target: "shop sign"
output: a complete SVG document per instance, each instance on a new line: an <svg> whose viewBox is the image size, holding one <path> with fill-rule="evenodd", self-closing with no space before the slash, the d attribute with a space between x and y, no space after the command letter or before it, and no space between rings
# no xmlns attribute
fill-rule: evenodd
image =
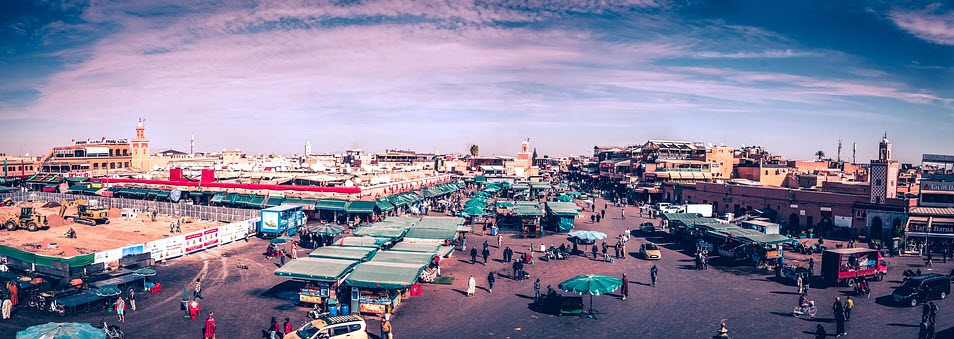
<svg viewBox="0 0 954 339"><path fill-rule="evenodd" d="M922 191L954 191L954 182L946 182L930 181L922 182Z"/></svg>

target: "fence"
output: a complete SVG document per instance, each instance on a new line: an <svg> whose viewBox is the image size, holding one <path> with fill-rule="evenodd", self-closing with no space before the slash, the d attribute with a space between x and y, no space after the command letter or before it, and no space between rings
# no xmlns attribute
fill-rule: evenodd
<svg viewBox="0 0 954 339"><path fill-rule="evenodd" d="M189 217L200 220L235 222L256 218L260 216L260 210L197 205L182 203L175 203L111 197L77 195L73 194L54 193L29 191L0 194L0 200L9 197L16 201L33 201L60 202L80 199L85 200L95 200L99 206L108 208L131 209L146 212L156 211L162 215L177 217Z"/></svg>

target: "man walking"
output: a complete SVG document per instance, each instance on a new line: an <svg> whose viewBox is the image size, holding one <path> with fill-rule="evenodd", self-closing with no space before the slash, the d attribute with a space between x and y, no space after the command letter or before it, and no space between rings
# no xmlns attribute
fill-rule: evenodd
<svg viewBox="0 0 954 339"><path fill-rule="evenodd" d="M598 252L599 250L598 246L594 243L591 250L593 255L594 259L597 259Z"/></svg>
<svg viewBox="0 0 954 339"><path fill-rule="evenodd" d="M622 300L626 300L628 296L629 287L628 289L629 282L628 279L625 273L623 273L622 276L622 283L621 290Z"/></svg>
<svg viewBox="0 0 954 339"><path fill-rule="evenodd" d="M215 339L215 334L217 327L215 321L213 317L213 312L210 311L207 319L204 326L204 339Z"/></svg>
<svg viewBox="0 0 954 339"><path fill-rule="evenodd" d="M384 339L391 339L392 326L389 320L391 314L387 313L386 313L384 317L384 321L381 324L381 338Z"/></svg>
<svg viewBox="0 0 954 339"><path fill-rule="evenodd" d="M847 334L845 330L845 317L844 305L840 302L840 297L836 297L835 301L832 307L833 313L834 318L836 323L836 337L839 337L843 335Z"/></svg>
<svg viewBox="0 0 954 339"><path fill-rule="evenodd" d="M2 319L10 319L11 315L12 307L12 302L10 299L9 293L6 291L2 291L3 297L2 306L0 306L0 309L2 309Z"/></svg>
<svg viewBox="0 0 954 339"><path fill-rule="evenodd" d="M129 297L128 295L130 307L132 311L136 311L135 294L135 290L131 286L128 290Z"/></svg>
<svg viewBox="0 0 954 339"><path fill-rule="evenodd" d="M651 281L651 285L652 287L656 287L656 285L658 270L656 265L653 265L651 269L650 268Z"/></svg>
<svg viewBox="0 0 954 339"><path fill-rule="evenodd" d="M492 292L495 281L495 275L493 272L489 272L487 277L489 289L488 287L488 290L491 294Z"/></svg>
<svg viewBox="0 0 954 339"><path fill-rule="evenodd" d="M814 258L812 257L813 258L809 258L808 276L810 279L813 275L815 262L814 264Z"/></svg>
<svg viewBox="0 0 954 339"><path fill-rule="evenodd" d="M540 280L538 277L535 282L533 287L534 289L534 301L537 302L539 301L541 293L541 287Z"/></svg>
<svg viewBox="0 0 954 339"><path fill-rule="evenodd" d="M472 264L475 264L478 253L476 248L472 248L470 252L470 255L472 259Z"/></svg>
<svg viewBox="0 0 954 339"><path fill-rule="evenodd" d="M194 289L193 300L200 299L204 299L202 295L202 290L201 283L199 278L197 278Z"/></svg>
<svg viewBox="0 0 954 339"><path fill-rule="evenodd" d="M476 283L475 278L471 275L468 280L467 296L470 296L475 294L476 287Z"/></svg>
<svg viewBox="0 0 954 339"><path fill-rule="evenodd" d="M497 240L498 246L496 247L500 248L502 245L502 235L498 233Z"/></svg>
<svg viewBox="0 0 954 339"><path fill-rule="evenodd" d="M850 321L850 315L852 310L854 306L854 303L850 296L846 296L845 311L845 320L846 322Z"/></svg>
<svg viewBox="0 0 954 339"><path fill-rule="evenodd" d="M624 220L625 220L625 209L623 208L621 208L621 219Z"/></svg>
<svg viewBox="0 0 954 339"><path fill-rule="evenodd" d="M119 322L124 322L125 304L125 303L124 299L120 296L116 301L114 306L119 319Z"/></svg>
<svg viewBox="0 0 954 339"><path fill-rule="evenodd" d="M485 247L482 252L483 262L486 267L490 253L489 249L486 247Z"/></svg>

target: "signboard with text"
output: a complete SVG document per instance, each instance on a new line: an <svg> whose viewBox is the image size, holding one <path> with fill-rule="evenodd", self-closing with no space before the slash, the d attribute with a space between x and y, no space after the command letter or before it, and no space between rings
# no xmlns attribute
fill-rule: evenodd
<svg viewBox="0 0 954 339"><path fill-rule="evenodd" d="M954 191L954 182L927 181L921 181L921 191Z"/></svg>

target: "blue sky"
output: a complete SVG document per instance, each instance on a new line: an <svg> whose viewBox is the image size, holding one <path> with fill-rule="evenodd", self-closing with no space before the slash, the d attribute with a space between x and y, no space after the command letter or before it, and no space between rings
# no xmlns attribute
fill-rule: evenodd
<svg viewBox="0 0 954 339"><path fill-rule="evenodd" d="M887 132L901 160L917 162L921 153L954 153L954 7L937 2L829 1L543 1L263 1L10 1L0 5L0 152L38 154L72 139L132 136L137 117L144 116L154 149L187 149L189 136L195 134L198 150L242 149L254 153L300 153L307 138L317 151L397 148L466 153L469 144L478 143L484 153L515 153L522 139L529 138L542 155L588 154L594 145L633 144L652 138L702 141L736 146L757 144L790 158L809 158L819 149L833 156L840 137L847 151L857 141L859 162L874 156L882 132Z"/></svg>

